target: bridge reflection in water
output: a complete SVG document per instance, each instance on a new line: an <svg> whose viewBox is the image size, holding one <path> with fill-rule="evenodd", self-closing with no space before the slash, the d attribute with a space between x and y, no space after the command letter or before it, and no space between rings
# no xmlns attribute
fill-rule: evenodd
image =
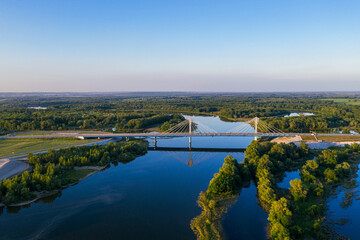
<svg viewBox="0 0 360 240"><path fill-rule="evenodd" d="M242 159L242 156L236 156L244 153L245 149L239 148L192 148L170 147L148 147L148 151L161 151L166 153L170 156L179 161L191 167L208 159L215 156L220 153L228 153L237 159Z"/></svg>

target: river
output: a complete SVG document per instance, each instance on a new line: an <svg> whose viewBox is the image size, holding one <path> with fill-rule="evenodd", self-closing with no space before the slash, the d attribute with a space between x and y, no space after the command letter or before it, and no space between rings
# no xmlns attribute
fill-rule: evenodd
<svg viewBox="0 0 360 240"><path fill-rule="evenodd" d="M198 194L207 189L209 182L222 165L225 157L230 154L241 162L244 158L244 152L196 152L150 151L146 154L126 164L111 165L108 169L97 173L81 182L62 191L60 195L48 198L24 208L12 208L4 209L0 219L0 235L2 240L7 239L155 239L160 240L176 239L183 240L196 238L190 227L190 221L201 213L201 208L197 204ZM238 201L228 209L228 213L224 215L223 226L227 239L266 239L267 214L257 205L256 188L253 183L247 188L243 188ZM246 148L254 137L192 137L192 148ZM225 122L216 117L194 117L194 121L199 121L216 130L223 131L235 127L237 123ZM157 147L185 147L189 145L188 138L168 138L158 140ZM152 139L148 139L153 147Z"/></svg>

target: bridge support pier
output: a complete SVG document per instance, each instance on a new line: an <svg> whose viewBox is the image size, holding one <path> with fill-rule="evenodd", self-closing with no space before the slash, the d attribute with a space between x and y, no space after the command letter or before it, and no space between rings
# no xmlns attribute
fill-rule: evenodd
<svg viewBox="0 0 360 240"><path fill-rule="evenodd" d="M157 137L155 135L154 140L154 149L158 148L157 147Z"/></svg>
<svg viewBox="0 0 360 240"><path fill-rule="evenodd" d="M189 148L191 151L191 136L189 136Z"/></svg>

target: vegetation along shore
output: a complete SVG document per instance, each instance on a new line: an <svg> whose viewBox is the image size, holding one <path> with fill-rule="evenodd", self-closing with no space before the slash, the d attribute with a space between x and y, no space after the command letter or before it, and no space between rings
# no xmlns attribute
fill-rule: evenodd
<svg viewBox="0 0 360 240"><path fill-rule="evenodd" d="M51 149L46 153L37 155L29 154L28 158L30 166L30 170L23 173L10 179L5 179L0 182L0 197L2 205L11 206L17 206L24 205L76 183L95 173L107 167L112 162L120 162L125 163L133 159L146 153L147 149L147 143L139 140L126 142L121 141L115 142L110 142L106 145L101 145L72 147L56 151Z"/></svg>
<svg viewBox="0 0 360 240"><path fill-rule="evenodd" d="M358 169L360 145L356 144L342 148L327 149L322 151L316 150L312 151L304 142L299 148L292 144L281 144L253 141L246 150L246 159L241 163L230 156L226 157L223 165L210 182L207 190L199 195L198 204L202 209L202 213L191 221L191 227L199 240L225 239L221 224L221 220L228 207L235 203L241 192L241 188L249 186L249 181L254 181L257 187L257 193L258 203L268 215L268 222L267 231L269 239L348 239L336 233L333 228L328 226L326 220L326 201L333 194L337 187L341 186L349 188L355 185L354 178ZM281 182L286 172L300 169L300 179L291 180L289 190L278 187L277 183Z"/></svg>

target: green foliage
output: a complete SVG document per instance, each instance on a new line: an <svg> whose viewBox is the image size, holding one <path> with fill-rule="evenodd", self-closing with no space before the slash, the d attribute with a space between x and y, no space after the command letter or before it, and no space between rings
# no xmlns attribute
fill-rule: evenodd
<svg viewBox="0 0 360 240"><path fill-rule="evenodd" d="M162 124L160 128L161 132L164 132L168 130L174 126L185 120L185 119L182 115L174 114L172 117L172 119Z"/></svg>
<svg viewBox="0 0 360 240"><path fill-rule="evenodd" d="M208 192L210 194L225 194L227 193L231 194L238 189L240 181L240 177L238 176L233 176L222 173L219 173L211 180L209 185Z"/></svg>
<svg viewBox="0 0 360 240"><path fill-rule="evenodd" d="M315 205L313 205L308 208L307 207L306 213L310 216L311 216L315 217L320 215L321 213L321 208L317 205L313 204Z"/></svg>
<svg viewBox="0 0 360 240"><path fill-rule="evenodd" d="M224 163L222 167L221 167L219 171L210 182L207 193L212 194L212 195L231 194L235 193L239 188L241 183L240 169L237 160L231 157L232 156L227 156L224 161Z"/></svg>
<svg viewBox="0 0 360 240"><path fill-rule="evenodd" d="M223 215L227 210L228 207L236 202L237 195L233 196L223 197L213 196L203 192L201 192L198 199L198 204L202 209L202 213L198 216L193 219L190 224L191 228L197 236L197 240L214 240L225 239L224 236L221 224L221 219Z"/></svg>
<svg viewBox="0 0 360 240"><path fill-rule="evenodd" d="M324 171L324 175L327 183L331 183L339 181L338 180L338 178L337 178L335 170L328 168Z"/></svg>
<svg viewBox="0 0 360 240"><path fill-rule="evenodd" d="M280 198L280 200L276 201L274 201L271 207L268 219L270 222L269 227L270 227L269 231L272 239L290 239L290 236L289 231L287 227L291 225L291 220L292 212L289 210L287 200L284 198Z"/></svg>
<svg viewBox="0 0 360 240"><path fill-rule="evenodd" d="M28 155L29 163L33 165L38 164L54 163L57 166L69 167L70 166L102 166L106 165L118 156L126 158L126 153L135 154L141 153L142 154L146 152L146 147L144 144L140 144L132 141L127 143L113 143L111 142L104 146L100 145L89 146L73 147L62 149L58 151L50 150L46 153L37 155L30 154Z"/></svg>
<svg viewBox="0 0 360 240"><path fill-rule="evenodd" d="M260 143L254 140L248 147L245 152L246 159L244 161L249 167L255 175L257 181L258 197L260 203L265 210L269 211L273 202L277 199L275 175L280 175L287 170L292 170L304 161L299 157L304 156L304 150L295 146L294 144L278 144L267 142Z"/></svg>
<svg viewBox="0 0 360 240"><path fill-rule="evenodd" d="M307 188L302 182L300 179L295 179L290 181L290 191L295 201L304 200L306 197L308 192Z"/></svg>
<svg viewBox="0 0 360 240"><path fill-rule="evenodd" d="M342 180L351 176L351 154L357 146L338 149L324 150L313 160L304 160L308 149L307 145L297 147L292 144L278 144L266 142L262 143L252 141L245 153L246 157L243 163L239 163L230 157L226 158L222 167L211 181L208 190L204 193L202 203L203 213L196 219L197 225L193 229L201 239L213 239L222 235L217 235L221 226L214 224L213 218L219 220L219 215L214 218L216 210L223 211L218 199L225 199L240 191L235 187L241 188L241 181L237 182L232 176L241 176L241 180L248 179L255 179L257 186L259 204L269 213L268 231L270 239L326 239L322 228L324 216L324 203L326 198L331 192L332 186L337 186ZM300 172L301 179L290 180L290 187L288 191L280 190L276 184L282 177L284 172L298 169L302 165Z"/></svg>
<svg viewBox="0 0 360 240"><path fill-rule="evenodd" d="M4 101L0 101L0 132L31 130L103 129L109 129L115 126L116 130L124 130L137 129L172 120L158 119L160 121L152 121L154 116L160 117L161 113L165 114L183 113L217 115L227 118L241 118L268 117L264 120L271 125L284 131L293 132L326 132L330 130L339 129L346 131L360 129L360 110L358 106L337 104L336 99L318 100L329 97L328 95L308 94L228 94L224 95L220 94L206 95L201 94L181 96L172 95L164 96L154 96L141 94L136 96L118 96L114 95L100 96L84 96L80 98L71 96L51 97L9 97ZM285 117L280 117L293 111L306 112L314 112L315 116ZM40 105L48 108L45 110L29 109L28 106L38 106ZM342 99L347 99L354 96L344 95Z"/></svg>
<svg viewBox="0 0 360 240"><path fill-rule="evenodd" d="M288 229L281 224L282 223L276 222L271 226L270 233L270 235L271 239L280 240L290 240L290 235Z"/></svg>
<svg viewBox="0 0 360 240"><path fill-rule="evenodd" d="M300 145L300 147L302 151L302 155L305 156L309 154L309 145L304 142L301 142Z"/></svg>
<svg viewBox="0 0 360 240"><path fill-rule="evenodd" d="M360 150L360 144L355 143L354 142L351 146L354 152L359 152Z"/></svg>
<svg viewBox="0 0 360 240"><path fill-rule="evenodd" d="M223 173L224 174L233 176L238 175L239 175L240 171L239 169L239 165L236 159L235 160L232 156L228 155L224 160L223 166L220 169L219 173Z"/></svg>
<svg viewBox="0 0 360 240"><path fill-rule="evenodd" d="M261 150L260 143L257 141L252 141L248 146L245 151L245 156L249 159L253 160L257 160L262 154L261 155Z"/></svg>
<svg viewBox="0 0 360 240"><path fill-rule="evenodd" d="M20 175L10 179L5 179L0 182L0 196L4 203L8 204L26 201L32 199L36 196L35 192L44 191L51 191L73 182L84 176L85 172L89 173L92 171L84 170L76 171L72 169L75 166L87 166L91 165L96 166L103 166L107 164L111 161L126 161L146 152L146 147L144 143L138 142L121 142L111 143L107 145L99 145L91 146L73 147L66 149L62 149L58 151L50 150L46 153L37 155L29 154L28 158L29 162L32 167L32 172L26 171Z"/></svg>
<svg viewBox="0 0 360 240"><path fill-rule="evenodd" d="M270 210L269 216L268 219L271 223L278 222L282 224L284 226L289 226L291 222L291 218L292 214L288 207L288 203L286 199L285 198L281 198L277 201L274 201Z"/></svg>

